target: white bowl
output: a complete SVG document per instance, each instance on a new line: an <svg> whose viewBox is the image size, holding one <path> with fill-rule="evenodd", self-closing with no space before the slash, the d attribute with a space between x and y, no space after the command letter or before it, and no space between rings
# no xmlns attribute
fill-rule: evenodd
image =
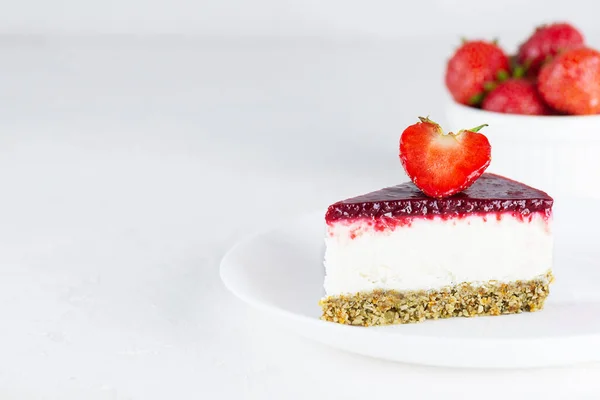
<svg viewBox="0 0 600 400"><path fill-rule="evenodd" d="M488 170L522 182L548 192L552 197L583 197L600 198L600 115L582 116L531 116L507 114L486 111L462 105L448 99L445 109L447 125L445 129L449 131L472 128L482 124L490 124L480 131L487 136L492 146L492 161Z"/></svg>

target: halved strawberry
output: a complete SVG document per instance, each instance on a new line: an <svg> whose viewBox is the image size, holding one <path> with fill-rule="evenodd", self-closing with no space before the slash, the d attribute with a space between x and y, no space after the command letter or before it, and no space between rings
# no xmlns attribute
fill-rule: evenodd
<svg viewBox="0 0 600 400"><path fill-rule="evenodd" d="M400 160L407 174L415 185L427 195L436 198L444 198L463 191L473 184L483 173L491 162L491 147L489 141L484 135L477 132L486 125L482 125L469 130L462 130L456 133L445 134L439 124L432 121L427 118L419 117L420 122L410 126L403 131L400 138Z"/></svg>

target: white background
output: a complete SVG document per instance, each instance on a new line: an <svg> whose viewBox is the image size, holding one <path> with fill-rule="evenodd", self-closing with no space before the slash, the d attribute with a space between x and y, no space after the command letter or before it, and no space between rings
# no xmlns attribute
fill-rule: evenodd
<svg viewBox="0 0 600 400"><path fill-rule="evenodd" d="M536 24L558 20L573 21L586 32L597 27L596 12L599 8L594 0L574 0L570 1L550 0L505 0L501 2L469 0L434 0L412 1L376 0L366 2L359 0L230 0L207 1L187 0L23 0L17 1L1 0L0 27L4 32L79 33L127 33L229 35L259 35L314 36L349 35L387 37L397 37L442 34L499 34L512 30L522 33L531 30Z"/></svg>
<svg viewBox="0 0 600 400"><path fill-rule="evenodd" d="M431 393L449 398L598 398L600 365L521 371L450 370L388 363L347 354L300 339L250 309L226 292L218 279L218 262L226 250L243 235L296 214L321 208L338 199L405 180L395 151L400 131L419 115L440 116L445 95L442 78L444 62L462 35L493 37L512 47L539 22L567 18L581 26L592 43L598 43L596 2L454 1L407 2L311 1L120 1L25 1L0 3L0 277L0 399L352 399L401 397L428 398Z"/></svg>

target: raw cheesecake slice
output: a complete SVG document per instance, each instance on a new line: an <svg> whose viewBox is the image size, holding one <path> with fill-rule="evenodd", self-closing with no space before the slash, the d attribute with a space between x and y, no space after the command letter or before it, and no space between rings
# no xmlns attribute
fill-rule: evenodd
<svg viewBox="0 0 600 400"><path fill-rule="evenodd" d="M544 192L500 176L488 173L482 175L469 189L448 198L436 199L426 196L411 182L332 204L326 213L325 296L320 302L323 312L323 319L339 323L365 326L404 323L448 317L510 314L541 309L549 292L548 287L552 279L552 264L553 242L551 227L553 199Z"/></svg>

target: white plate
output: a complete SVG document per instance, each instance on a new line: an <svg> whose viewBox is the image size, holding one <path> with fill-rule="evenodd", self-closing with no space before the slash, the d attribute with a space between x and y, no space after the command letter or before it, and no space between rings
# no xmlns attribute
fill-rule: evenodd
<svg viewBox="0 0 600 400"><path fill-rule="evenodd" d="M555 260L554 273L556 277L544 310L540 312L497 317L454 318L413 324L366 328L341 325L320 320L319 300L323 295L324 212L313 213L288 222L282 227L255 235L240 242L229 251L221 262L221 277L226 286L236 295L249 304L267 312L284 326L303 336L340 349L373 357L404 362L441 366L509 368L560 365L600 360L600 250L593 227L600 226L600 217L590 213L575 211L563 203L563 208L555 209ZM600 202L587 200L584 204L586 210L599 210Z"/></svg>

